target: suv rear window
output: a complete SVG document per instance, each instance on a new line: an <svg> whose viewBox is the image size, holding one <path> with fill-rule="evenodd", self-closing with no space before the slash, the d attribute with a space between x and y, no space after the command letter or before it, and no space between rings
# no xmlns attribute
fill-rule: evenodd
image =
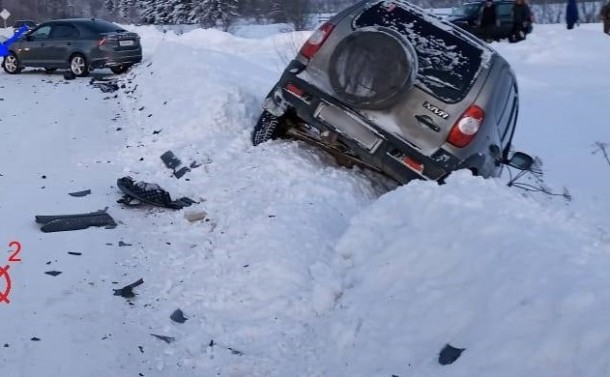
<svg viewBox="0 0 610 377"><path fill-rule="evenodd" d="M127 31L114 23L102 20L95 20L91 21L85 23L86 27L90 30L96 33L103 33L122 32Z"/></svg>
<svg viewBox="0 0 610 377"><path fill-rule="evenodd" d="M477 77L483 58L484 50L437 26L395 3L390 1L382 1L366 9L353 22L353 28L376 27L386 27L402 34L415 48L418 58L418 83L438 98L448 103L454 103L460 101L468 92Z"/></svg>

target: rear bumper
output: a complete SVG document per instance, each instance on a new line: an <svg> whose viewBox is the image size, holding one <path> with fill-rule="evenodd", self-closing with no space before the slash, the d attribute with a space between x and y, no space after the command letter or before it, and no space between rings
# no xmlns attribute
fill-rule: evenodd
<svg viewBox="0 0 610 377"><path fill-rule="evenodd" d="M105 54L104 56L93 58L90 65L94 68L106 68L119 66L128 64L131 65L139 63L142 61L142 52L140 48L136 50L124 51L109 54Z"/></svg>
<svg viewBox="0 0 610 377"><path fill-rule="evenodd" d="M264 109L279 116L290 108L294 110L299 118L319 131L321 135L333 135L349 150L349 154L341 153L374 168L401 183L406 183L414 179L441 180L458 167L459 161L451 154L441 149L429 157L422 154L410 143L382 129L324 92L296 76L294 66L300 64L293 62L284 73L278 83L265 100ZM298 96L284 88L290 83L305 92L304 96ZM300 139L328 150L330 144L321 139L314 142L305 138ZM332 109L328 113L325 109Z"/></svg>

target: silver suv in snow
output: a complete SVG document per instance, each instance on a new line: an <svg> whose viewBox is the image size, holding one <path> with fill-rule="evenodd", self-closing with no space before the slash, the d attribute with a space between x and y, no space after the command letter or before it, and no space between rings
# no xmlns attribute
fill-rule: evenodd
<svg viewBox="0 0 610 377"><path fill-rule="evenodd" d="M382 173L403 184L416 178L440 181L456 169L470 169L474 174L489 177L499 176L503 163L524 170L529 169L533 158L521 152L512 153L511 141L515 131L519 107L517 80L507 61L484 43L450 23L441 20L402 0L368 0L359 2L335 16L317 30L303 46L264 101L262 114L252 134L253 145L257 145L271 139L286 137L300 139L333 154L341 164L364 166Z"/></svg>

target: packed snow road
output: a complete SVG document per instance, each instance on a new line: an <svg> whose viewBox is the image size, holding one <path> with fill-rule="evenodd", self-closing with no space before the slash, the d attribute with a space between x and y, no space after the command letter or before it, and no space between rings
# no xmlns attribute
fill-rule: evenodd
<svg viewBox="0 0 610 377"><path fill-rule="evenodd" d="M103 93L88 87L87 81L64 81L61 75L46 75L40 72L28 72L18 76L2 75L0 83L0 209L1 265L9 264L12 287L9 304L3 304L0 310L0 374L4 376L26 377L38 375L59 376L77 375L106 376L109 363L123 365L125 346L131 342L125 321L124 308L112 295L113 282L128 283L119 262L124 258L118 244L126 230L120 227L112 230L98 229L85 232L55 233L43 234L34 222L34 215L52 215L95 211L113 205L113 183L122 168L116 158L123 143L121 135L115 131L118 107L103 99ZM21 262L7 262L10 241L18 241L22 247L19 256ZM82 198L72 197L67 193L91 189L91 195Z"/></svg>

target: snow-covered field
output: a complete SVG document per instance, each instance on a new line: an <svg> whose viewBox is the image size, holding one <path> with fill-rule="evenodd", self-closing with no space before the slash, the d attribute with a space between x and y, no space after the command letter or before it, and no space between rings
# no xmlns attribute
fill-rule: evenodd
<svg viewBox="0 0 610 377"><path fill-rule="evenodd" d="M528 195L497 180L483 180L458 172L443 187L421 181L389 191L364 172L337 167L329 158L297 142L272 142L256 148L250 145L250 131L259 114L261 101L309 33L276 34L268 28L240 29L240 37L216 31L197 30L178 36L148 27L135 28L144 39L145 61L123 77L123 89L109 95L89 86L86 79L64 82L62 76L30 71L18 76L0 76L0 243L20 241L22 262L10 265L13 288L8 305L0 301L0 376L20 377L111 376L401 376L604 376L610 369L610 328L605 324L610 304L609 166L600 153L593 154L595 142L610 142L610 125L605 115L610 99L610 39L601 33L601 25L586 25L569 32L561 25L537 25L535 33L522 44L493 44L514 66L521 88L521 111L515 146L543 159L547 185L558 193L566 186L574 200ZM188 196L201 203L183 211L121 207L115 181L122 175L160 184L176 197ZM87 212L105 207L120 225L115 229L92 229L63 233L42 234L33 220L36 214ZM170 149L185 162L199 165L177 181L158 157ZM467 349L454 364L442 366L436 360L445 344ZM133 300L114 296L112 290L143 277ZM168 316L179 307L188 319L184 324L172 322ZM184 215L205 210L206 221L189 222ZM90 188L92 195L76 199L67 193ZM169 344L149 334L173 337ZM63 272L55 277L43 273L52 270Z"/></svg>

